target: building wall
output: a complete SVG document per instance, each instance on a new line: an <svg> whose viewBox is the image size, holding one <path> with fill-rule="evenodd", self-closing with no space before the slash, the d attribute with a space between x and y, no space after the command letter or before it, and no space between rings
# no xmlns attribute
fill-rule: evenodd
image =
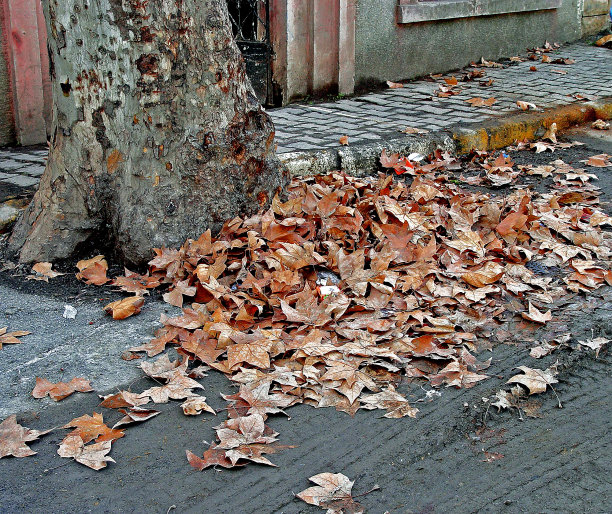
<svg viewBox="0 0 612 514"><path fill-rule="evenodd" d="M583 0L584 4L583 7L582 30L583 36L595 34L606 28L610 28L610 11L612 3L612 0Z"/></svg>
<svg viewBox="0 0 612 514"><path fill-rule="evenodd" d="M7 66L7 48L5 38L3 18L4 14L1 4L0 6L0 43L1 41L0 52L0 146L10 145L15 143L15 139L14 120L12 112L12 99L11 82Z"/></svg>
<svg viewBox="0 0 612 514"><path fill-rule="evenodd" d="M403 24L397 24L398 0L357 0L355 67L355 81L357 90L377 85L387 80L396 81L459 68L483 57L490 60L525 52L526 48L543 44L546 40L553 42L566 42L579 39L581 35L582 0L564 0L558 9L552 10L489 16L482 16L430 22ZM516 0L506 0L510 3Z"/></svg>

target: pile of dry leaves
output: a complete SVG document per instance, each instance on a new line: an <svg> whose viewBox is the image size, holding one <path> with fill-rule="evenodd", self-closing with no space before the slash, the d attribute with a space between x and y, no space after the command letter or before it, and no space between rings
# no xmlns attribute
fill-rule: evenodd
<svg viewBox="0 0 612 514"><path fill-rule="evenodd" d="M197 470L216 465L232 467L251 462L273 465L265 456L285 447L275 445L277 434L266 423L268 417L298 403L335 408L353 415L359 409L382 409L388 418L415 417L418 411L395 389L400 380L424 379L434 386L468 387L485 378L489 361L480 362L473 355L480 337L518 313L529 323L543 324L552 319L554 301L569 291L590 291L612 281L609 269L611 236L600 227L612 224L612 219L598 207L598 189L590 183L593 176L557 160L548 167L519 168L505 155L475 154L466 167L480 175L463 181L499 186L513 183L521 173L554 176L553 189L541 194L518 186L502 197L458 187L455 173L467 168L448 154L437 153L421 164L396 155L382 155L383 166L413 177L409 182L385 175L362 180L338 173L292 181L286 201L275 198L269 210L253 217L229 220L215 239L208 232L176 249L158 248L146 276L128 271L111 282L106 276L107 264L101 257L79 262L80 277L89 283L113 285L135 295L105 307L118 320L139 311L149 288L166 287L165 301L182 309L182 316L161 318L162 326L149 343L130 349L154 357L172 346L181 357L173 362L165 355L140 367L160 384L140 393L122 392L105 398L101 406L121 409L124 424L144 420L158 414L143 405L181 399L185 415L214 412L196 391L202 387L197 381L210 367L225 374L240 387L228 400L228 419L216 428L218 441L200 457L188 451L188 460ZM86 461L87 441L93 441L104 460L112 439L69 434L59 454Z"/></svg>

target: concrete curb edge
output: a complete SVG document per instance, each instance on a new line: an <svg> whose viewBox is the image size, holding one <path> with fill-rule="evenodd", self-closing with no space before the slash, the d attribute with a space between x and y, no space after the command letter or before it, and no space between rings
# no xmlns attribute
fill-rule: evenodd
<svg viewBox="0 0 612 514"><path fill-rule="evenodd" d="M555 122L559 133L573 126L600 119L608 120L612 118L612 97L605 97L591 102L578 102L541 111L520 112L498 117L479 123L468 125L456 125L444 130L420 135L410 135L367 144L351 146L341 146L337 149L330 149L279 154L279 158L288 169L292 176L307 176L327 173L333 171L341 171L354 176L366 176L380 170L379 158L384 148L389 153L399 153L404 156L414 152L426 155L438 149L464 155L474 149L485 151L496 150L512 144L517 141L538 139Z"/></svg>

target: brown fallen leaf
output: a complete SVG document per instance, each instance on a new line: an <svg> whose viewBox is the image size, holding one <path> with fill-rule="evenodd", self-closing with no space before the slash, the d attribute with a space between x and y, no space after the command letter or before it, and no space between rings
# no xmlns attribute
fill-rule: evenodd
<svg viewBox="0 0 612 514"><path fill-rule="evenodd" d="M36 377L36 384L32 392L32 397L39 399L48 395L56 402L61 400L71 395L75 392L89 392L93 391L89 380L82 378L75 377L70 382L64 383L65 382L52 383L45 379Z"/></svg>
<svg viewBox="0 0 612 514"><path fill-rule="evenodd" d="M462 279L469 284L477 288L483 288L500 280L504 273L504 267L497 263L492 261L488 261L481 268L476 271L466 273L462 275Z"/></svg>
<svg viewBox="0 0 612 514"><path fill-rule="evenodd" d="M525 111L527 111L531 109L533 110L537 110L537 106L534 104L529 102L521 101L517 101L517 103L518 107Z"/></svg>
<svg viewBox="0 0 612 514"><path fill-rule="evenodd" d="M598 167L605 167L612 166L612 162L610 160L610 155L604 153L590 157L586 162L587 166Z"/></svg>
<svg viewBox="0 0 612 514"><path fill-rule="evenodd" d="M119 413L120 412L125 415L112 427L115 429L120 426L123 426L146 421L160 414L160 411L138 407L135 407L127 409L119 409Z"/></svg>
<svg viewBox="0 0 612 514"><path fill-rule="evenodd" d="M394 89L403 88L404 86L404 84L395 82L387 81L387 84L390 89Z"/></svg>
<svg viewBox="0 0 612 514"><path fill-rule="evenodd" d="M547 150L553 152L555 151L555 146L551 144L543 142L544 141L537 141L539 142L532 143L530 146L531 149L535 149L535 153L541 153L547 151Z"/></svg>
<svg viewBox="0 0 612 514"><path fill-rule="evenodd" d="M591 127L597 130L609 130L610 128L610 123L605 121L601 119L598 119L592 123Z"/></svg>
<svg viewBox="0 0 612 514"><path fill-rule="evenodd" d="M116 409L130 407L138 407L142 405L147 404L149 400L146 398L141 398L138 393L134 393L127 391L120 391L119 393L99 397L103 400L99 405L103 407L112 409Z"/></svg>
<svg viewBox="0 0 612 514"><path fill-rule="evenodd" d="M122 320L135 314L139 314L144 303L144 298L140 296L133 296L110 303L104 307L105 312L110 315L116 320Z"/></svg>
<svg viewBox="0 0 612 514"><path fill-rule="evenodd" d="M552 319L552 313L550 310L545 313L541 312L534 306L529 301L528 308L528 313L522 312L521 314L524 319L538 323L544 324Z"/></svg>
<svg viewBox="0 0 612 514"><path fill-rule="evenodd" d="M585 341L581 340L577 341L582 345L594 350L595 350L596 354L596 358L597 358L602 347L608 343L612 342L612 340L602 337L596 337L598 338L588 339Z"/></svg>
<svg viewBox="0 0 612 514"><path fill-rule="evenodd" d="M28 335L32 332L26 331L18 331L7 333L8 327L0 328L0 348L1 350L4 344L22 344L22 340L21 342L18 338L19 337Z"/></svg>
<svg viewBox="0 0 612 514"><path fill-rule="evenodd" d="M498 101L493 97L491 97L487 99L485 99L481 97L477 97L466 100L465 101L475 107L489 107Z"/></svg>
<svg viewBox="0 0 612 514"><path fill-rule="evenodd" d="M349 137L346 135L339 138L339 143L344 146L348 146L349 144Z"/></svg>
<svg viewBox="0 0 612 514"><path fill-rule="evenodd" d="M389 385L386 390L376 394L367 395L360 398L362 404L362 408L370 410L373 409L383 409L388 411L383 417L390 418L399 418L407 416L415 418L419 410L410 406L407 400L401 395L397 393L393 385Z"/></svg>
<svg viewBox="0 0 612 514"><path fill-rule="evenodd" d="M595 42L596 45L602 47L607 47L612 48L612 34L608 34L599 39Z"/></svg>
<svg viewBox="0 0 612 514"><path fill-rule="evenodd" d="M183 295L191 297L195 296L196 292L196 287L192 286L189 286L189 280L185 280L183 281L178 281L170 292L165 293L163 296L163 300L172 305L177 307L182 308L184 299Z"/></svg>
<svg viewBox="0 0 612 514"><path fill-rule="evenodd" d="M205 451L202 458L192 453L191 451L187 450L186 453L189 464L196 470L201 471L212 466L220 466L226 468L240 467L247 464L238 462L234 463L225 455L226 451L222 449L218 449L214 444L209 449Z"/></svg>
<svg viewBox="0 0 612 514"><path fill-rule="evenodd" d="M102 254L91 259L78 261L76 267L80 270L76 275L77 279L85 281L87 284L100 286L106 284L110 280L106 275L108 268L107 262Z"/></svg>
<svg viewBox="0 0 612 514"><path fill-rule="evenodd" d="M25 444L36 440L41 436L50 432L52 430L40 431L34 430L24 427L17 423L16 419L16 415L11 415L0 424L0 458L11 456L21 458L37 454Z"/></svg>
<svg viewBox="0 0 612 514"><path fill-rule="evenodd" d="M411 127L406 127L406 128L400 131L401 132L409 135L416 134L426 134L430 132L428 130Z"/></svg>
<svg viewBox="0 0 612 514"><path fill-rule="evenodd" d="M48 262L40 262L35 264L32 268L34 275L30 275L27 277L28 279L37 280L48 282L50 278L55 278L58 276L64 275L64 273L57 272L52 270L52 263Z"/></svg>
<svg viewBox="0 0 612 514"><path fill-rule="evenodd" d="M503 68L503 65L499 63L492 61L488 61L483 58L481 58L481 60L480 65L484 67L501 68Z"/></svg>
<svg viewBox="0 0 612 514"><path fill-rule="evenodd" d="M340 512L345 508L347 512L358 513L363 512L363 508L353 500L351 493L354 483L349 478L342 474L324 473L320 473L309 478L309 480L317 485L309 488L295 495L306 503L328 509L328 512Z"/></svg>
<svg viewBox="0 0 612 514"><path fill-rule="evenodd" d="M60 444L57 452L61 457L68 458L72 458L76 461L94 470L99 470L106 467L108 462L115 462L112 458L107 456L111 449L111 441L108 440L85 445L83 439L77 435L68 435Z"/></svg>
<svg viewBox="0 0 612 514"><path fill-rule="evenodd" d="M556 123L552 123L548 128L544 134L542 138L544 140L548 139L549 141L553 143L557 143L557 137L556 139L557 129L557 125Z"/></svg>
<svg viewBox="0 0 612 514"><path fill-rule="evenodd" d="M198 382L186 376L177 373L167 384L160 386L153 387L141 393L139 398L145 398L149 397L156 404L167 403L169 399L182 400L194 396L193 388L203 388Z"/></svg>
<svg viewBox="0 0 612 514"><path fill-rule="evenodd" d="M553 366L545 370L530 368L526 366L521 366L517 368L521 370L524 374L516 375L507 381L508 384L513 383L521 384L527 388L530 394L536 394L545 392L548 386L554 384L558 383L558 381L555 377L557 373L556 369Z"/></svg>
<svg viewBox="0 0 612 514"><path fill-rule="evenodd" d="M181 405L182 410L185 415L195 416L200 414L204 411L217 415L216 414L215 410L206 403L206 397L202 396L194 396L187 398Z"/></svg>
<svg viewBox="0 0 612 514"><path fill-rule="evenodd" d="M98 442L111 442L124 436L124 432L120 430L111 429L104 423L102 414L94 412L93 416L85 415L75 418L62 428L76 428L67 436L79 436L83 443L87 443L95 439Z"/></svg>

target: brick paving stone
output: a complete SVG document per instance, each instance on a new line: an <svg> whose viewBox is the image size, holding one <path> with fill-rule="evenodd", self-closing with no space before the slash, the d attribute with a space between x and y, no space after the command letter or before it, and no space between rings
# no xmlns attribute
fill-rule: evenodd
<svg viewBox="0 0 612 514"><path fill-rule="evenodd" d="M39 177L43 174L45 167L46 166L38 165L30 165L19 169L19 173L25 173L31 176L35 177Z"/></svg>
<svg viewBox="0 0 612 514"><path fill-rule="evenodd" d="M13 160L5 160L0 162L0 170L6 171L11 170L16 170L20 168L24 167L27 165L26 163Z"/></svg>
<svg viewBox="0 0 612 514"><path fill-rule="evenodd" d="M26 175L16 175L4 180L6 182L17 186L24 187L30 187L38 184L39 180L38 178L34 178Z"/></svg>

